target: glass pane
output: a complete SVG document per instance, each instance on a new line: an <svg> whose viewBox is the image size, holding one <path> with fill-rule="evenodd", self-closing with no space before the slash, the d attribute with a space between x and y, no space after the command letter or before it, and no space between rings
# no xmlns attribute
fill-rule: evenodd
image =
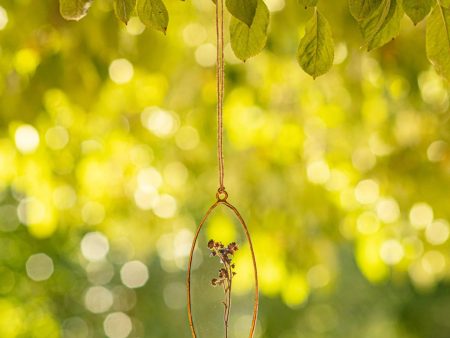
<svg viewBox="0 0 450 338"><path fill-rule="evenodd" d="M191 277L192 312L197 338L221 337L232 338L247 338L251 329L255 291L253 263L248 241L243 228L233 211L221 204L214 210L206 221L199 235L193 257L193 269ZM227 321L228 329L224 329Z"/></svg>

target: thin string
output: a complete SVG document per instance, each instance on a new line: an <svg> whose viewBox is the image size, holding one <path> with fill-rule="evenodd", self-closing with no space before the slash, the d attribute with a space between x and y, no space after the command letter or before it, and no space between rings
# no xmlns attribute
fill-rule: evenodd
<svg viewBox="0 0 450 338"><path fill-rule="evenodd" d="M217 150L219 173L219 187L218 192L221 194L225 192L224 181L224 167L223 144L223 109L224 87L224 28L223 17L224 7L223 0L216 0L216 42L217 54L216 67L217 89Z"/></svg>

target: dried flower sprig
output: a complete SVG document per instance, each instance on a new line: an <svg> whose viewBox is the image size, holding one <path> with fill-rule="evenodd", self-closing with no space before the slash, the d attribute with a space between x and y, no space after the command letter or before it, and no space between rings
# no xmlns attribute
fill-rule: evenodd
<svg viewBox="0 0 450 338"><path fill-rule="evenodd" d="M228 338L228 325L231 307L231 297L232 279L236 274L235 269L235 265L232 261L234 257L235 252L239 250L238 246L234 241L226 246L224 246L221 242L217 242L212 239L208 243L208 248L210 251L210 256L220 258L220 263L224 266L220 269L219 269L217 278L213 278L211 281L211 285L215 287L220 285L223 287L225 298L223 302L224 308L224 318L225 334L225 338Z"/></svg>

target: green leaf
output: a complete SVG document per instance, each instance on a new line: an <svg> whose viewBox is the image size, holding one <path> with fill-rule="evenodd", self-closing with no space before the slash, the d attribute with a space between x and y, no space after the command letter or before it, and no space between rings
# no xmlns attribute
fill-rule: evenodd
<svg viewBox="0 0 450 338"><path fill-rule="evenodd" d="M68 20L75 20L77 21L83 18L87 14L88 10L92 3L92 0L60 0L60 12L63 17Z"/></svg>
<svg viewBox="0 0 450 338"><path fill-rule="evenodd" d="M299 0L299 4L305 7L313 7L317 5L318 1L319 0Z"/></svg>
<svg viewBox="0 0 450 338"><path fill-rule="evenodd" d="M349 7L351 15L357 20L359 21L364 19L368 17L374 10L380 6L381 2L381 0L349 0Z"/></svg>
<svg viewBox="0 0 450 338"><path fill-rule="evenodd" d="M359 22L362 33L365 40L367 49L369 51L382 46L390 41L398 35L400 28L400 23L404 13L399 3L395 0L382 0L380 5L365 18Z"/></svg>
<svg viewBox="0 0 450 338"><path fill-rule="evenodd" d="M450 9L444 7L440 5L436 5L427 20L426 37L426 50L428 58L435 68L438 73L450 80Z"/></svg>
<svg viewBox="0 0 450 338"><path fill-rule="evenodd" d="M255 15L258 4L258 0L226 0L226 6L231 15L243 22L249 27L252 25Z"/></svg>
<svg viewBox="0 0 450 338"><path fill-rule="evenodd" d="M267 39L267 33L269 21L269 11L263 0L258 0L257 8L256 10L254 19L250 27L241 21L233 17L231 18L230 25L230 37L232 49L238 58L244 61L260 52L265 46Z"/></svg>
<svg viewBox="0 0 450 338"><path fill-rule="evenodd" d="M136 6L136 0L114 0L114 8L116 15L120 20L126 24L127 24L130 18L130 17Z"/></svg>
<svg viewBox="0 0 450 338"><path fill-rule="evenodd" d="M315 78L326 73L332 66L334 58L334 45L332 37L331 27L325 17L317 10L316 10L312 18L307 22L305 36L301 39L297 56L300 65L304 71Z"/></svg>
<svg viewBox="0 0 450 338"><path fill-rule="evenodd" d="M403 0L403 8L405 12L415 25L424 19L430 12L431 8L435 2L432 0Z"/></svg>
<svg viewBox="0 0 450 338"><path fill-rule="evenodd" d="M439 0L438 3L441 6L445 8L450 9L450 0ZM433 2L434 4L434 1Z"/></svg>
<svg viewBox="0 0 450 338"><path fill-rule="evenodd" d="M137 0L137 12L139 17L144 24L148 27L153 28L162 32L165 34L168 26L169 19L167 10L162 0Z"/></svg>

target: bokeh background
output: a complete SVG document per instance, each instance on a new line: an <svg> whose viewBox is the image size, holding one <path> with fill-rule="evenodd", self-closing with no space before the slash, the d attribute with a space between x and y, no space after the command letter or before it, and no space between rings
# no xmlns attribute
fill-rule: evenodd
<svg viewBox="0 0 450 338"><path fill-rule="evenodd" d="M57 0L1 0L0 13L0 337L61 337L160 338L189 337L184 283L190 243L199 220L213 200L217 186L215 107L215 65L214 6L209 0L167 1L171 20L167 36L144 28L136 17L126 27L114 17L111 0L96 0L87 17L79 22L66 22L60 17ZM302 72L294 57L309 12L293 1L265 0L272 13L269 41L264 52L243 64L236 60L228 44L226 50L225 145L227 190L248 223L254 242L259 268L261 299L257 338L450 338L450 261L449 226L450 156L449 93L447 85L433 70L425 56L423 23L415 27L405 17L400 37L378 51L367 53L360 48L363 42L344 0L318 4L332 24L336 48L335 64L331 72L314 81ZM215 236L230 236L231 219L224 214L208 222ZM251 283L242 283L238 291L243 295L251 293ZM235 323L233 336L242 338L247 334ZM208 316L197 319L207 325Z"/></svg>

